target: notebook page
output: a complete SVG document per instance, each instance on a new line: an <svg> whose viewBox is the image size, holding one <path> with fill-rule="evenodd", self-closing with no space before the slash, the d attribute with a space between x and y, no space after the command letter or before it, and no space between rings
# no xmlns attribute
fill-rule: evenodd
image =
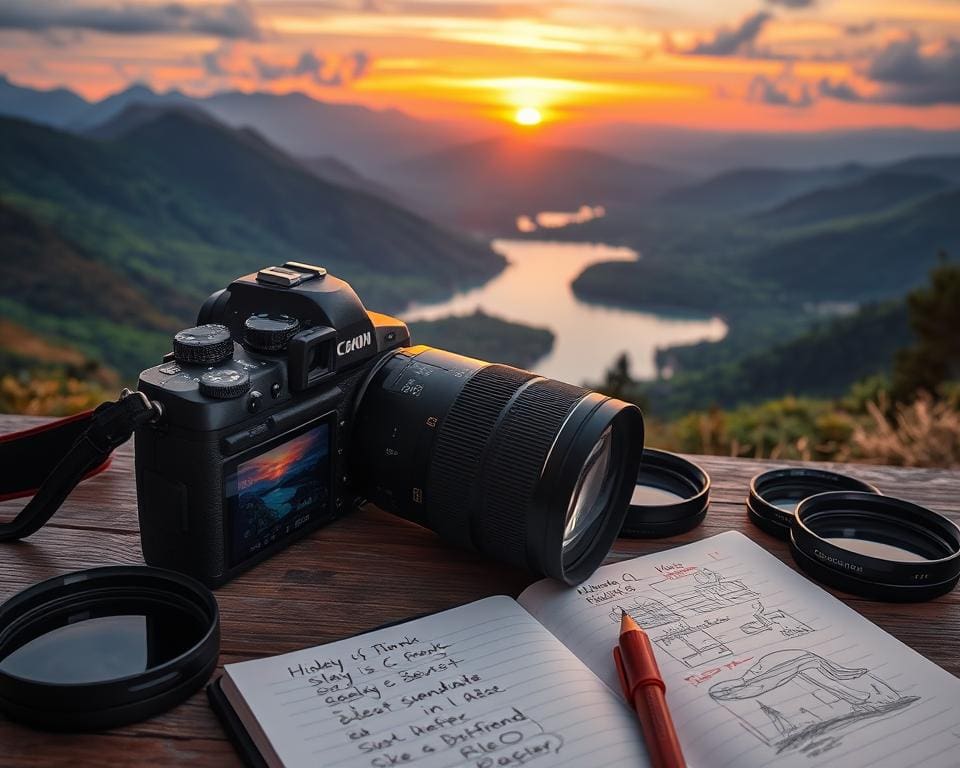
<svg viewBox="0 0 960 768"><path fill-rule="evenodd" d="M546 766L648 766L639 725L626 706L590 671L512 599L500 595L399 625L312 649L225 666L224 690L251 732L250 714L255 717L272 751L285 767L374 768L412 765L418 768ZM246 706L235 706L238 693Z"/></svg>
<svg viewBox="0 0 960 768"><path fill-rule="evenodd" d="M960 766L960 680L925 659L739 533L728 532L699 542L602 568L576 590L548 581L536 583L517 599L614 690L620 690L610 658L623 607L649 634L667 687L667 698L688 764L714 768L749 768L753 766L896 766Z"/></svg>

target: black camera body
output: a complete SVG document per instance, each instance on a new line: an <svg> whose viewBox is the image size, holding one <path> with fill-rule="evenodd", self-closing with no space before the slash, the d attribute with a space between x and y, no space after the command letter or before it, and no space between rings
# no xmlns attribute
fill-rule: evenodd
<svg viewBox="0 0 960 768"><path fill-rule="evenodd" d="M411 347L408 328L398 319L366 310L350 286L319 267L290 261L240 278L205 301L196 326L174 335L172 354L140 376L139 391L161 415L135 429L136 475L142 551L148 564L185 572L215 587L367 499L391 513L430 529L454 544L574 585L591 574L606 555L625 518L643 452L643 419L631 404L526 371L425 346Z"/></svg>
<svg viewBox="0 0 960 768"><path fill-rule="evenodd" d="M137 494L143 555L147 563L188 573L211 585L219 585L302 536L351 510L360 499L349 490L347 463L352 412L358 387L385 354L409 344L409 332L401 320L366 310L351 286L317 266L290 263L236 279L227 289L211 296L199 313L199 328L182 332L174 338L174 350L162 364L141 372L139 390L161 406L164 418L135 432Z"/></svg>

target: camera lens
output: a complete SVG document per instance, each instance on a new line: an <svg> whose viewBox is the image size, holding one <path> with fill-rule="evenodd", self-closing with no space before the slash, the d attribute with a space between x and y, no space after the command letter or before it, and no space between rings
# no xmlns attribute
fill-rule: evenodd
<svg viewBox="0 0 960 768"><path fill-rule="evenodd" d="M420 345L388 354L370 374L358 395L351 447L356 491L385 510L425 526L449 541L573 585L588 577L603 560L623 524L643 450L643 419L636 406L506 365L492 364Z"/></svg>
<svg viewBox="0 0 960 768"><path fill-rule="evenodd" d="M854 491L836 491L814 495L801 501L792 522L791 549L797 564L813 577L836 588L872 599L890 601L919 601L938 596L952 589L960 576L960 528L944 516L913 503L886 496Z"/></svg>

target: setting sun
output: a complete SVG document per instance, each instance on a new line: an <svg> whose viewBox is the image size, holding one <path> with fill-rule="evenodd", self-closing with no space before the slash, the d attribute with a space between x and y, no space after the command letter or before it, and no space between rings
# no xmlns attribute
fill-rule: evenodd
<svg viewBox="0 0 960 768"><path fill-rule="evenodd" d="M519 125L528 126L538 125L542 120L542 116L539 110L533 107L528 106L518 109L515 115L515 120Z"/></svg>

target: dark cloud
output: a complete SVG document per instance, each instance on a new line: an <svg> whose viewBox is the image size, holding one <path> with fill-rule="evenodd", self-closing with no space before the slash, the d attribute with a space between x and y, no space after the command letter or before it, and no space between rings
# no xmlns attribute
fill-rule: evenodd
<svg viewBox="0 0 960 768"><path fill-rule="evenodd" d="M201 64L206 74L215 77L220 77L229 75L221 60L222 51L215 50L202 54L201 59Z"/></svg>
<svg viewBox="0 0 960 768"><path fill-rule="evenodd" d="M810 94L810 90L805 84L797 90L789 90L775 80L763 75L757 75L750 84L750 90L749 95L750 101L757 101L777 107L808 107L814 102Z"/></svg>
<svg viewBox="0 0 960 768"><path fill-rule="evenodd" d="M202 35L233 39L259 39L261 35L254 12L247 0L238 0L225 4L187 4L179 2L166 2L155 4L135 4L131 2L110 2L106 0L80 0L76 2L61 0L5 0L0 5L0 29L15 29L44 33L62 29L86 30L115 34L139 35L164 33Z"/></svg>
<svg viewBox="0 0 960 768"><path fill-rule="evenodd" d="M260 80L269 81L293 77L308 77L317 84L330 87L339 87L360 79L367 73L371 60L369 54L359 50L343 56L319 56L311 50L304 50L294 64L274 64L254 55L251 62Z"/></svg>
<svg viewBox="0 0 960 768"><path fill-rule="evenodd" d="M960 41L948 38L929 50L925 51L919 38L914 36L891 42L874 56L866 75L877 82L911 86L929 84L951 78L960 84Z"/></svg>
<svg viewBox="0 0 960 768"><path fill-rule="evenodd" d="M960 40L947 38L931 46L924 46L919 37L911 36L889 43L875 55L866 70L865 75L882 86L877 100L904 104L960 104Z"/></svg>
<svg viewBox="0 0 960 768"><path fill-rule="evenodd" d="M364 12L400 14L415 16L433 17L438 16L460 18L541 18L549 14L551 6L533 2L512 3L508 2L469 2L465 0L396 0L359 0L359 10Z"/></svg>
<svg viewBox="0 0 960 768"><path fill-rule="evenodd" d="M788 69L785 69L783 74L776 78L770 78L764 75L757 75L752 81L749 87L748 96L750 100L770 105L797 108L809 107L814 101L807 83L795 83Z"/></svg>
<svg viewBox="0 0 960 768"><path fill-rule="evenodd" d="M889 43L877 52L860 73L875 86L866 94L845 81L820 80L817 93L826 98L851 102L887 103L920 106L939 104L960 104L960 40L948 38L926 47L916 35Z"/></svg>
<svg viewBox="0 0 960 768"><path fill-rule="evenodd" d="M724 56L733 56L751 47L753 43L762 31L767 22L773 18L770 13L761 11L745 18L737 27L718 29L711 38L700 42L686 52L695 55Z"/></svg>
<svg viewBox="0 0 960 768"><path fill-rule="evenodd" d="M817 88L818 93L822 97L841 101L852 102L859 102L864 100L860 93L852 86L848 83L844 81L834 81L824 78L819 81Z"/></svg>
<svg viewBox="0 0 960 768"><path fill-rule="evenodd" d="M851 24L844 26L844 32L849 36L860 36L868 34L874 31L878 27L875 21L869 21L858 24Z"/></svg>
<svg viewBox="0 0 960 768"><path fill-rule="evenodd" d="M793 9L812 7L816 4L816 0L766 0L768 5L775 5Z"/></svg>

